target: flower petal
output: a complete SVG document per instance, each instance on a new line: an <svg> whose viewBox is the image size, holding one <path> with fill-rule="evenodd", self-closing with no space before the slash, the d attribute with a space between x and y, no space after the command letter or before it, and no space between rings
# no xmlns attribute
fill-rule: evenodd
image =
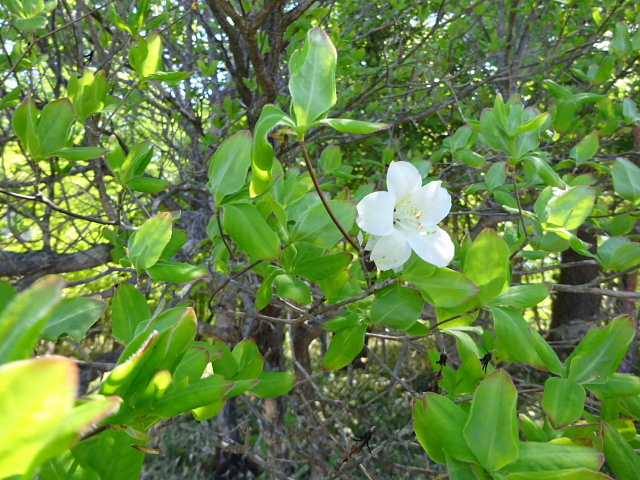
<svg viewBox="0 0 640 480"><path fill-rule="evenodd" d="M387 189L394 197L396 205L405 201L413 195L422 185L422 178L416 167L408 162L401 161L397 162L391 162L387 172Z"/></svg>
<svg viewBox="0 0 640 480"><path fill-rule="evenodd" d="M382 237L377 237L372 245L371 259L374 261L378 269L383 270L387 270L397 268L403 265L411 257L411 248L407 242L407 237L401 232L394 230L393 234Z"/></svg>
<svg viewBox="0 0 640 480"><path fill-rule="evenodd" d="M414 194L410 200L411 204L417 206L415 208L424 212L419 220L426 226L432 226L436 225L446 217L450 211L452 202L451 197L447 190L441 186L442 181L435 181L421 187L419 191Z"/></svg>
<svg viewBox="0 0 640 480"><path fill-rule="evenodd" d="M386 236L393 233L393 225L394 197L388 192L385 191L381 192L375 192L370 194L365 197L358 203L357 208L358 215L356 222L360 228L364 231L374 235Z"/></svg>
<svg viewBox="0 0 640 480"><path fill-rule="evenodd" d="M448 265L454 257L455 251L455 247L447 232L436 226L428 233L415 234L407 236L407 242L420 258L438 267L444 267Z"/></svg>

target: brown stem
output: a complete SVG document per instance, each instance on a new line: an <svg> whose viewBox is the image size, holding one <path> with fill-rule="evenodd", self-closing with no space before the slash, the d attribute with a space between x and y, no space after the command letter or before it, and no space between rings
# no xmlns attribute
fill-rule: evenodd
<svg viewBox="0 0 640 480"><path fill-rule="evenodd" d="M350 243L357 252L361 252L361 248L352 237L344 228L333 212L324 196L318 181L306 148L306 144L304 140L300 138L300 147L305 159L306 165L315 188L327 212L334 223L343 235L346 240Z"/></svg>

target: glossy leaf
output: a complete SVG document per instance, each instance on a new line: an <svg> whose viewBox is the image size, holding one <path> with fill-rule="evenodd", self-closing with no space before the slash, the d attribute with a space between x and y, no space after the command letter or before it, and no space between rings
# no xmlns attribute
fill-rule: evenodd
<svg viewBox="0 0 640 480"><path fill-rule="evenodd" d="M576 162L577 165L581 165L593 157L597 152L599 148L599 136L597 130L587 135L571 150L570 155Z"/></svg>
<svg viewBox="0 0 640 480"><path fill-rule="evenodd" d="M23 359L30 357L34 348L47 321L48 316L52 310L59 302L62 288L64 284L63 280L58 277L50 276L36 282L27 290L14 296L2 312L0 319L0 364Z"/></svg>
<svg viewBox="0 0 640 480"><path fill-rule="evenodd" d="M179 262L160 261L146 270L149 276L157 281L180 283L190 282L194 280L208 278L210 275L206 266L202 265L197 266Z"/></svg>
<svg viewBox="0 0 640 480"><path fill-rule="evenodd" d="M172 217L169 212L165 212L156 215L147 220L135 233L129 241L128 246L128 257L132 264L139 270L148 269L157 263L165 247L171 239Z"/></svg>
<svg viewBox="0 0 640 480"><path fill-rule="evenodd" d="M495 298L491 303L493 305L503 305L521 309L528 308L537 305L547 298L551 289L551 284L544 282L543 283L529 284L512 286L506 291Z"/></svg>
<svg viewBox="0 0 640 480"><path fill-rule="evenodd" d="M578 383L585 384L587 383L600 384L606 384L617 369L635 335L635 328L632 320L627 316L621 316L614 319L603 329L591 330L574 350L567 360L568 377Z"/></svg>
<svg viewBox="0 0 640 480"><path fill-rule="evenodd" d="M545 368L545 363L538 355L531 341L529 330L529 325L520 312L514 309L503 307L489 307L494 317L496 334L502 345L511 359L523 362L541 368Z"/></svg>
<svg viewBox="0 0 640 480"><path fill-rule="evenodd" d="M73 161L81 161L88 160L101 157L109 151L103 148L95 147L69 147L54 152L50 155Z"/></svg>
<svg viewBox="0 0 640 480"><path fill-rule="evenodd" d="M133 285L126 283L122 283L118 287L112 303L112 328L114 337L123 343L128 344L134 337L139 324L147 320L151 317L151 312L144 296Z"/></svg>
<svg viewBox="0 0 640 480"><path fill-rule="evenodd" d="M146 177L135 177L125 183L127 187L134 191L148 193L157 193L165 189L171 185L171 182L162 179Z"/></svg>
<svg viewBox="0 0 640 480"><path fill-rule="evenodd" d="M28 478L32 477L37 466L34 462L43 462L49 459L41 457L41 451L55 436L56 432L73 409L78 382L78 374L77 369L71 360L59 357L48 357L12 362L0 367L0 448L0 478L21 478L22 473Z"/></svg>
<svg viewBox="0 0 640 480"><path fill-rule="evenodd" d="M294 126L293 121L280 109L273 105L265 105L263 109L254 130L254 141L251 153L251 158L252 176L250 188L250 193L252 197L257 196L265 190L271 179L272 169L274 157L274 152L268 138L269 132L279 125L285 125Z"/></svg>
<svg viewBox="0 0 640 480"><path fill-rule="evenodd" d="M517 393L514 385L507 373L502 370L496 370L482 381L476 390L467 422L463 430L464 438L482 466L489 471L495 471L515 461L518 457L520 445L518 440L517 417Z"/></svg>
<svg viewBox="0 0 640 480"><path fill-rule="evenodd" d="M479 288L470 280L464 275L456 271L446 268L437 268L433 274L429 276L415 274L411 271L403 272L402 275L403 279L412 282L425 296L428 302L435 306L445 308L449 308L457 306L469 300L478 294Z"/></svg>
<svg viewBox="0 0 640 480"><path fill-rule="evenodd" d="M474 283L480 290L475 300L481 305L505 291L508 287L510 271L509 256L510 258L509 248L505 241L493 230L484 230L478 236L469 249L464 260L462 273Z"/></svg>
<svg viewBox="0 0 640 480"><path fill-rule="evenodd" d="M640 377L622 373L613 373L609 382L602 384L591 384L586 387L601 399L607 399L623 397L635 397L640 395Z"/></svg>
<svg viewBox="0 0 640 480"><path fill-rule="evenodd" d="M536 330L529 326L529 333L534 349L549 371L559 376L566 377L566 369L560 361L557 354L549 344Z"/></svg>
<svg viewBox="0 0 640 480"><path fill-rule="evenodd" d="M248 170L251 164L251 150L253 146L252 136L249 131L243 130L226 139L218 148L213 156L209 169L209 180L207 186L213 195L217 206L220 206L225 195L237 192L244 186Z"/></svg>
<svg viewBox="0 0 640 480"><path fill-rule="evenodd" d="M382 296L376 297L371 306L370 314L371 322L375 324L381 324L394 329L401 330L405 330L411 327L417 320L420 316L424 305L424 301L419 293L414 289L403 287L392 289L392 290Z"/></svg>
<svg viewBox="0 0 640 480"><path fill-rule="evenodd" d="M367 327L366 325L357 325L355 326L346 328L341 330L334 334L324 359L323 366L323 370L331 370L341 368L349 364L360 352L364 346L364 339Z"/></svg>
<svg viewBox="0 0 640 480"><path fill-rule="evenodd" d="M338 229L322 204L318 204L309 210L307 214L291 229L290 238L291 242L305 241L324 248L328 248L334 245L344 236ZM352 201L342 200L331 200L328 203L333 212L345 229L349 231L355 222L356 214L356 203Z"/></svg>
<svg viewBox="0 0 640 480"><path fill-rule="evenodd" d="M556 377L552 377L546 380L544 392L542 399L542 405L553 427L558 429L568 425L580 418L584 409L584 405L586 398L586 393L583 387L571 380Z"/></svg>
<svg viewBox="0 0 640 480"><path fill-rule="evenodd" d="M95 437L74 447L74 455L85 459L86 463L98 474L101 480L135 480L139 478L144 458L144 453L132 447L132 444L142 444L122 430L106 430Z"/></svg>
<svg viewBox="0 0 640 480"><path fill-rule="evenodd" d="M104 312L106 308L106 302L98 298L79 297L75 298L64 299L54 308L49 317L42 333L42 337L55 342L61 335L68 335L76 340L80 341L90 327L97 322Z"/></svg>
<svg viewBox="0 0 640 480"><path fill-rule="evenodd" d="M339 146L335 144L331 144L323 149L319 160L319 164L325 174L329 174L335 170L341 165L342 161L342 154Z"/></svg>
<svg viewBox="0 0 640 480"><path fill-rule="evenodd" d="M139 37L136 42L132 44L129 53L129 61L131 65L136 71L141 79L149 76L155 73L159 70L161 65L162 43L162 37L158 34L152 34L145 38Z"/></svg>
<svg viewBox="0 0 640 480"><path fill-rule="evenodd" d="M543 471L525 472L512 473L504 477L504 480L611 480L611 477L603 473L583 468L579 468L577 469Z"/></svg>
<svg viewBox="0 0 640 480"><path fill-rule="evenodd" d="M603 462L603 458L601 453L594 449L586 447L568 444L547 443L537 442L520 442L519 455L517 460L504 468L503 470L509 472L532 472L530 471L543 472L553 470L559 470L581 468L593 470L598 470Z"/></svg>
<svg viewBox="0 0 640 480"><path fill-rule="evenodd" d="M293 301L300 305L308 305L312 300L310 287L303 281L292 275L285 274L283 275L279 275L275 277L275 284L278 295Z"/></svg>
<svg viewBox="0 0 640 480"><path fill-rule="evenodd" d="M72 103L67 97L47 104L43 109L36 125L36 132L39 142L39 148L34 152L29 152L37 159L45 158L64 148L70 134L73 123L75 119L75 114Z"/></svg>
<svg viewBox="0 0 640 480"><path fill-rule="evenodd" d="M275 372L265 371L261 373L259 378L260 382L250 390L259 398L270 398L284 395L290 391L296 383L297 379L295 376L287 372Z"/></svg>
<svg viewBox="0 0 640 480"><path fill-rule="evenodd" d="M307 37L304 47L293 54L289 62L290 72L289 88L291 95L291 109L298 131L303 135L306 131L308 126L329 110L336 102L336 92L335 73L337 57L336 50L327 34L317 27L307 31Z"/></svg>
<svg viewBox="0 0 640 480"><path fill-rule="evenodd" d="M253 204L231 204L225 206L225 209L223 221L224 229L238 245L241 250L250 255L263 260L272 261L277 261L280 257L280 240L278 236L269 226Z"/></svg>
<svg viewBox="0 0 640 480"><path fill-rule="evenodd" d="M563 190L555 189L552 197L546 207L546 217L543 222L547 227L558 228L569 230L574 230L581 226L582 224L591 213L595 200L595 195L594 191L591 187L577 186Z"/></svg>
<svg viewBox="0 0 640 480"><path fill-rule="evenodd" d="M632 480L636 479L640 470L640 459L638 455L616 428L608 423L602 422L603 444L603 452L608 464L615 475L621 480Z"/></svg>
<svg viewBox="0 0 640 480"><path fill-rule="evenodd" d="M211 375L174 392L166 393L158 403L155 409L155 413L161 416L168 418L172 417L193 409L207 405L221 398L233 387L233 383L228 381L222 375Z"/></svg>
<svg viewBox="0 0 640 480"><path fill-rule="evenodd" d="M355 120L335 118L322 119L320 123L329 126L340 132L359 134L368 134L387 129L391 126L384 123L378 123Z"/></svg>
<svg viewBox="0 0 640 480"><path fill-rule="evenodd" d="M414 400L413 407L414 429L420 443L431 458L438 463L445 464L447 454L456 459L467 462L477 462L476 458L463 436L462 432L468 415L448 398L432 393L426 393L421 400Z"/></svg>
<svg viewBox="0 0 640 480"><path fill-rule="evenodd" d="M613 178L614 191L623 198L637 204L640 200L640 168L628 160L621 158L617 158L612 166L611 171Z"/></svg>

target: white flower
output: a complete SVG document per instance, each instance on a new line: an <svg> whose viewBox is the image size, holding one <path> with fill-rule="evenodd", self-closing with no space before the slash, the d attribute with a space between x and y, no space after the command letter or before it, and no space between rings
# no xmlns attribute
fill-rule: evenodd
<svg viewBox="0 0 640 480"><path fill-rule="evenodd" d="M361 229L371 235L366 249L371 251L371 257L379 270L388 270L400 267L410 258L412 249L422 259L438 267L444 267L453 259L455 247L448 234L437 225L451 210L451 197L439 180L423 186L421 176L416 168L408 162L392 162L387 173L387 191L375 192L366 196L357 206L358 216L356 222Z"/></svg>

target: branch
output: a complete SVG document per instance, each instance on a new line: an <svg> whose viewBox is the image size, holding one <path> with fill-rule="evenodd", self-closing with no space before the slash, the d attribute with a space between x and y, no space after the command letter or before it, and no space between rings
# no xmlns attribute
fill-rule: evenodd
<svg viewBox="0 0 640 480"><path fill-rule="evenodd" d="M53 252L44 250L18 253L0 250L0 277L10 277L31 275L35 273L48 274L80 271L103 265L111 261L111 244L98 244L86 250L67 254Z"/></svg>

